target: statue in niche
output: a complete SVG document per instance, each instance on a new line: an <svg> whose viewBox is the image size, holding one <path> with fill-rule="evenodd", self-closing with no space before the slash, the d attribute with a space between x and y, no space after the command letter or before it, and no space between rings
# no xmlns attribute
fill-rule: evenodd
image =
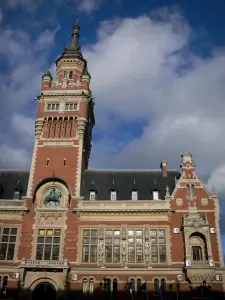
<svg viewBox="0 0 225 300"><path fill-rule="evenodd" d="M54 187L52 188L51 189L47 191L47 195L45 195L44 201L44 205L47 206L59 206L61 203L62 198L62 194L60 190Z"/></svg>

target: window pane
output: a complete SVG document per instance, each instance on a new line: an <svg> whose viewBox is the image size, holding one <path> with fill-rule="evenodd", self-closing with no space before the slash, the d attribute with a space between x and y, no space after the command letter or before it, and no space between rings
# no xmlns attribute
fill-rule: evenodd
<svg viewBox="0 0 225 300"><path fill-rule="evenodd" d="M1 243L0 248L0 260L5 260L6 258L7 248L7 244L5 243Z"/></svg>
<svg viewBox="0 0 225 300"><path fill-rule="evenodd" d="M114 246L113 261L115 263L119 263L120 261L120 247L116 246Z"/></svg>
<svg viewBox="0 0 225 300"><path fill-rule="evenodd" d="M60 237L54 237L53 243L55 244L59 244L60 242Z"/></svg>
<svg viewBox="0 0 225 300"><path fill-rule="evenodd" d="M91 236L97 236L98 235L98 231L96 230L91 230Z"/></svg>
<svg viewBox="0 0 225 300"><path fill-rule="evenodd" d="M129 246L128 249L128 262L133 263L131 262L135 262L135 247L131 246Z"/></svg>
<svg viewBox="0 0 225 300"><path fill-rule="evenodd" d="M39 245L37 245L36 258L38 260L42 260L43 258L43 249L44 245L37 244Z"/></svg>
<svg viewBox="0 0 225 300"><path fill-rule="evenodd" d="M112 246L106 246L105 249L105 259L107 263L111 263L112 261Z"/></svg>
<svg viewBox="0 0 225 300"><path fill-rule="evenodd" d="M91 249L90 258L90 262L97 262L97 246L93 246L92 244Z"/></svg>
<svg viewBox="0 0 225 300"><path fill-rule="evenodd" d="M90 231L88 230L84 230L83 233L84 236L89 236L90 235Z"/></svg>
<svg viewBox="0 0 225 300"><path fill-rule="evenodd" d="M17 228L11 228L11 235L17 235Z"/></svg>
<svg viewBox="0 0 225 300"><path fill-rule="evenodd" d="M56 236L60 236L61 234L61 230L59 229L55 229L54 232L55 237Z"/></svg>
<svg viewBox="0 0 225 300"><path fill-rule="evenodd" d="M45 245L44 254L44 260L50 260L51 258L51 250L52 246L50 245Z"/></svg>
<svg viewBox="0 0 225 300"><path fill-rule="evenodd" d="M114 231L114 236L120 236L120 231Z"/></svg>
<svg viewBox="0 0 225 300"><path fill-rule="evenodd" d="M89 237L84 237L83 240L83 244L89 244Z"/></svg>
<svg viewBox="0 0 225 300"><path fill-rule="evenodd" d="M160 263L165 263L166 261L166 246L159 246L159 257Z"/></svg>
<svg viewBox="0 0 225 300"><path fill-rule="evenodd" d="M37 242L40 243L44 243L44 237L38 237L38 238Z"/></svg>
<svg viewBox="0 0 225 300"><path fill-rule="evenodd" d="M9 239L9 236L5 235L3 235L2 238L2 242L6 242L7 243Z"/></svg>
<svg viewBox="0 0 225 300"><path fill-rule="evenodd" d="M15 244L10 244L8 245L7 260L13 260L14 256Z"/></svg>
<svg viewBox="0 0 225 300"><path fill-rule="evenodd" d="M38 235L42 235L41 236L45 235L45 230L39 230L39 231Z"/></svg>
<svg viewBox="0 0 225 300"><path fill-rule="evenodd" d="M47 234L48 236L52 236L53 234L53 230L47 230Z"/></svg>
<svg viewBox="0 0 225 300"><path fill-rule="evenodd" d="M9 241L10 242L15 242L16 240L16 236L10 236Z"/></svg>
<svg viewBox="0 0 225 300"><path fill-rule="evenodd" d="M52 260L58 260L59 258L59 254L60 246L58 245L59 246L55 245L54 244L52 256Z"/></svg>
<svg viewBox="0 0 225 300"><path fill-rule="evenodd" d="M10 230L10 228L4 228L3 230L3 234L9 234Z"/></svg>
<svg viewBox="0 0 225 300"><path fill-rule="evenodd" d="M143 250L141 246L138 246L137 249L137 255L136 253L137 262L141 263L142 261L143 263Z"/></svg>
<svg viewBox="0 0 225 300"><path fill-rule="evenodd" d="M88 262L89 260L89 246L83 246L82 253L82 261L84 262Z"/></svg>
<svg viewBox="0 0 225 300"><path fill-rule="evenodd" d="M165 236L165 230L158 230L158 235L161 236Z"/></svg>
<svg viewBox="0 0 225 300"><path fill-rule="evenodd" d="M111 236L112 235L112 231L110 231L106 230L105 232L106 236Z"/></svg>
<svg viewBox="0 0 225 300"><path fill-rule="evenodd" d="M45 237L45 243L50 244L52 244L52 237Z"/></svg>

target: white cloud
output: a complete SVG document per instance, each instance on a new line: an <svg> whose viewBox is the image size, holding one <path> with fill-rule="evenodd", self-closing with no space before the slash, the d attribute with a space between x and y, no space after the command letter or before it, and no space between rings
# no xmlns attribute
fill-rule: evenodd
<svg viewBox="0 0 225 300"><path fill-rule="evenodd" d="M98 39L96 43L82 48L84 57L87 58L92 78L92 84L93 93L96 98L95 102L96 120L98 124L94 130L94 137L91 166L107 168L152 168L159 167L160 161L165 158L168 162L168 167L179 167L181 151L191 151L196 162L198 175L210 178L209 183L220 184L216 175L222 172L218 167L224 164L225 141L222 137L225 125L224 113L225 109L225 56L223 50L214 51L212 57L205 58L190 51L189 46L191 42L192 30L186 21L181 17L179 12L172 12L165 9L154 13L150 16L144 16L134 19L118 19L102 22L101 26L98 31ZM1 88L9 104L8 111L16 111L36 95L40 89L41 71L46 61L46 53L48 45L47 31L38 40L43 45L40 49L43 55L38 55L30 52L38 42L31 42L29 36L23 32L6 31L0 35L6 41L0 53L9 60L12 70ZM20 126L19 132L26 132L24 126ZM23 141L23 145L28 145L29 141ZM12 36L20 36L15 41ZM20 116L14 117L14 123ZM25 161L21 159L21 168ZM9 165L14 165L12 159ZM6 110L4 102L4 116Z"/></svg>
<svg viewBox="0 0 225 300"><path fill-rule="evenodd" d="M163 20L159 20L161 12L154 19L144 16L135 19L115 20L108 23L104 22L99 31L99 38L96 44L92 45L85 49L84 54L88 61L92 77L92 83L93 93L96 98L96 119L99 123L95 130L98 136L98 140L94 141L91 166L95 167L144 168L158 167L162 158L167 159L169 167L179 167L180 155L183 151L192 151L197 165L197 171L200 176L207 176L224 161L225 142L222 138L225 124L224 116L225 104L225 58L224 51L215 51L210 59L193 53L189 50L190 38L192 32L187 23L177 12L167 15L164 9L163 14ZM131 139L125 137L140 124L144 125L141 134Z"/></svg>
<svg viewBox="0 0 225 300"><path fill-rule="evenodd" d="M89 14L96 10L98 10L101 4L102 0L76 0L76 2L78 10L87 14Z"/></svg>
<svg viewBox="0 0 225 300"><path fill-rule="evenodd" d="M3 144L1 145L0 146L0 154L1 152L0 159L0 168L2 169L6 168L7 169L29 169L30 165L30 152L23 148L11 147L9 145Z"/></svg>

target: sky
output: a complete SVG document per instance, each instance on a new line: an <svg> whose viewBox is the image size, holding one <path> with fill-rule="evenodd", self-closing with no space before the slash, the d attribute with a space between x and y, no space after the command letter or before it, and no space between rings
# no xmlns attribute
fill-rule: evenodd
<svg viewBox="0 0 225 300"><path fill-rule="evenodd" d="M96 125L93 134L93 144L90 163L90 168L158 168L162 159L167 159L168 168L179 169L181 152L188 151L193 153L197 174L210 190L214 184L220 197L221 217L221 230L225 236L225 132L225 0L219 0L102 0L0 0L0 168L29 169L34 141L34 123L37 111L36 97L40 91L42 74L50 67L54 73L54 61L63 51L70 41L73 23L78 15L81 28L80 42L83 55L87 62L92 77L91 86L95 100Z"/></svg>

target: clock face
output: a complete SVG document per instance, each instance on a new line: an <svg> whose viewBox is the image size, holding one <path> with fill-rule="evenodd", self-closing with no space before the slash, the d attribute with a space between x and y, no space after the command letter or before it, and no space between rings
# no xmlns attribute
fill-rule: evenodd
<svg viewBox="0 0 225 300"><path fill-rule="evenodd" d="M44 205L48 207L49 206L53 207L52 206L56 207L61 206L62 202L62 194L61 190L57 187L52 187L48 189L44 195Z"/></svg>

